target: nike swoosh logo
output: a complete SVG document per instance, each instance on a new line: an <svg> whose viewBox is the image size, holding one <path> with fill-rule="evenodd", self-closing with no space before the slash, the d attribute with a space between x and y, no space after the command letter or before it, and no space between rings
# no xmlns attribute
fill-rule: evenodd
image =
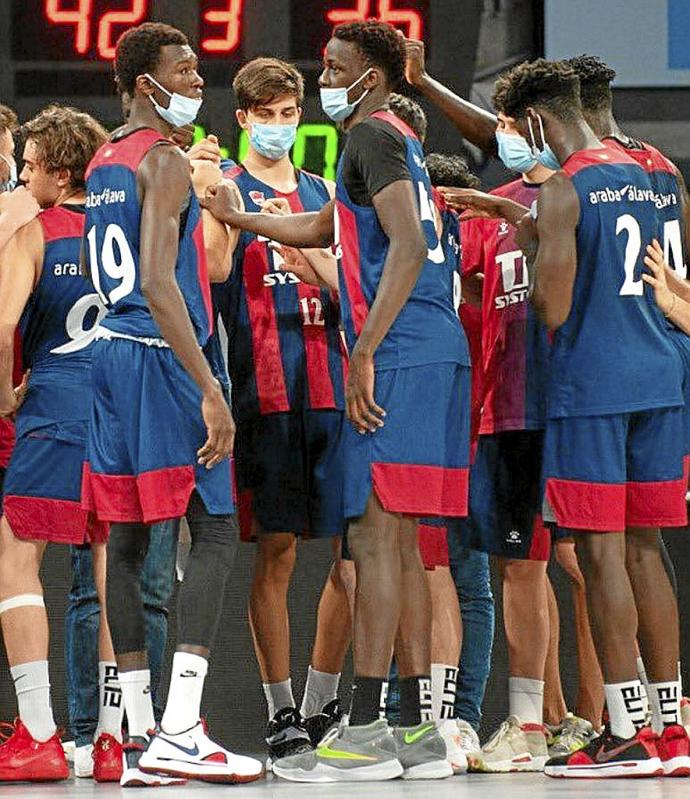
<svg viewBox="0 0 690 799"><path fill-rule="evenodd" d="M404 735L404 742L407 744L413 744L420 738L432 729L433 729L434 725L428 725L415 732L410 733L406 732Z"/></svg>
<svg viewBox="0 0 690 799"><path fill-rule="evenodd" d="M601 745L594 758L596 763L606 763L618 755L623 753L634 746L638 743L637 739L632 739L632 740L610 750L605 750L603 745Z"/></svg>
<svg viewBox="0 0 690 799"><path fill-rule="evenodd" d="M189 748L182 745L174 742L164 737L159 736L164 742L178 749L188 755L192 757L197 756L200 752L198 745L195 744L194 747Z"/></svg>
<svg viewBox="0 0 690 799"><path fill-rule="evenodd" d="M332 749L326 746L317 749L317 756L329 759L355 760L366 761L372 761L376 762L378 760L376 757L364 755L346 751Z"/></svg>

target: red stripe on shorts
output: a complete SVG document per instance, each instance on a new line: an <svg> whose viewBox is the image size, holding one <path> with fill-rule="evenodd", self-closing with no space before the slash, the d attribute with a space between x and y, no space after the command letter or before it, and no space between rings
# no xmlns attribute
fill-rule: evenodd
<svg viewBox="0 0 690 799"><path fill-rule="evenodd" d="M3 498L3 512L12 531L16 538L24 540L44 541L62 544L104 543L108 537L109 527L107 523L97 521L91 512L82 507L78 501L39 497L8 495Z"/></svg>
<svg viewBox="0 0 690 799"><path fill-rule="evenodd" d="M626 522L628 526L643 527L682 527L686 525L688 520L687 514L686 493L687 479L685 476L677 480L654 482L627 482L626 507Z"/></svg>
<svg viewBox="0 0 690 799"><path fill-rule="evenodd" d="M385 463L373 463L371 468L374 489L382 505L387 511L407 514L413 516L442 516L463 517L467 515L469 470L465 468L451 468L438 466Z"/></svg>
<svg viewBox="0 0 690 799"><path fill-rule="evenodd" d="M549 478L546 484L546 497L555 515L556 521L559 527L602 532L623 532L625 527L626 484L617 484L597 483Z"/></svg>

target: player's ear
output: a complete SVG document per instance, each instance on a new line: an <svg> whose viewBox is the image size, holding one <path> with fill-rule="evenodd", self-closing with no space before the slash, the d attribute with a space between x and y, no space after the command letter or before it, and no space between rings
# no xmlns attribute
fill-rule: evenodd
<svg viewBox="0 0 690 799"><path fill-rule="evenodd" d="M137 90L146 96L150 96L154 92L154 87L150 79L146 75L142 74L142 75L137 76L135 84Z"/></svg>
<svg viewBox="0 0 690 799"><path fill-rule="evenodd" d="M238 108L235 113L237 121L241 128L246 130L249 126L249 124L246 111Z"/></svg>
<svg viewBox="0 0 690 799"><path fill-rule="evenodd" d="M300 106L298 106L297 111L297 116L298 124L301 122L303 113L303 108Z"/></svg>
<svg viewBox="0 0 690 799"><path fill-rule="evenodd" d="M55 174L58 185L60 189L65 189L70 185L72 178L72 174L70 170L65 168L57 170Z"/></svg>

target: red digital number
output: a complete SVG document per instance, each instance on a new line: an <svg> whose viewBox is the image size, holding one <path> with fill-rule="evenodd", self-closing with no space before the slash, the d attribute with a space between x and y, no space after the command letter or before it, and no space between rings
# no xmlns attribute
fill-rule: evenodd
<svg viewBox="0 0 690 799"><path fill-rule="evenodd" d="M421 12L410 8L404 9L392 7L394 0L357 0L356 7L347 9L339 8L327 12L327 20L334 24L346 22L355 22L364 21L371 18L375 18L399 28L405 28L404 32L407 38L421 40L423 36L423 18Z"/></svg>
<svg viewBox="0 0 690 799"><path fill-rule="evenodd" d="M238 47L241 37L241 28L243 4L243 0L226 0L223 8L210 9L204 13L203 19L212 25L225 25L225 35L221 38L206 38L201 41L201 49L206 52L215 53L231 53Z"/></svg>
<svg viewBox="0 0 690 799"><path fill-rule="evenodd" d="M93 0L77 0L76 8L73 0L70 8L65 8L65 0L45 0L44 12L46 17L53 25L70 24L75 26L74 50L84 56L90 51L94 24L96 28L96 48L98 56L106 61L114 58L116 37L112 28L119 25L132 26L142 21L148 14L148 0L129 0L129 7L106 11L95 24L93 18Z"/></svg>

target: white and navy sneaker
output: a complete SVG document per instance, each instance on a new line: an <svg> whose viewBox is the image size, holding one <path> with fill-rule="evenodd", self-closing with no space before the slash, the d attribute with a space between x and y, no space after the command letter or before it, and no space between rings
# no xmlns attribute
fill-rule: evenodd
<svg viewBox="0 0 690 799"><path fill-rule="evenodd" d="M145 737L133 736L123 744L123 771L120 781L121 787L154 787L184 784L187 780L154 773L146 773L139 768L140 760L149 745L149 741Z"/></svg>
<svg viewBox="0 0 690 799"><path fill-rule="evenodd" d="M217 783L242 783L254 781L262 777L264 772L263 765L259 760L231 753L209 738L205 730L201 721L191 729L173 736L161 729L157 730L139 761L139 769L147 773L153 773Z"/></svg>

